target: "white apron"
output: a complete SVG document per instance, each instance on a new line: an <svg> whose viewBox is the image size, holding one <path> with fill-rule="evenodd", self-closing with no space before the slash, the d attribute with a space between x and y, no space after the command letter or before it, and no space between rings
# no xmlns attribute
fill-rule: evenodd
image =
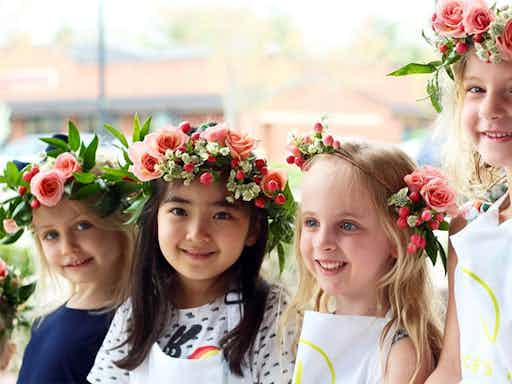
<svg viewBox="0 0 512 384"><path fill-rule="evenodd" d="M382 329L390 319L365 316L357 316L335 315L306 310L298 349L293 384L333 384L337 383L350 384L371 384L380 383L391 344L386 342L382 351L380 347L380 338Z"/></svg>
<svg viewBox="0 0 512 384"><path fill-rule="evenodd" d="M201 383L216 384L252 384L252 380L249 376L249 372L244 372L246 377L242 378L230 373L227 362L223 359L222 352L216 355L205 359L197 359L175 358L169 356L163 352L158 343L155 343L151 349L149 355L139 367L130 372L130 383L139 384L158 384L162 383L175 384L197 384ZM227 320L228 332L235 328L240 323L242 306L235 304L231 304L227 306ZM240 297L238 293L231 292L226 297L227 302L239 301Z"/></svg>
<svg viewBox="0 0 512 384"><path fill-rule="evenodd" d="M458 257L458 264L455 271L455 296L460 333L460 346L463 383L512 383L512 219L499 224L499 208L509 194L505 194L485 212L479 215L462 230L450 238Z"/></svg>

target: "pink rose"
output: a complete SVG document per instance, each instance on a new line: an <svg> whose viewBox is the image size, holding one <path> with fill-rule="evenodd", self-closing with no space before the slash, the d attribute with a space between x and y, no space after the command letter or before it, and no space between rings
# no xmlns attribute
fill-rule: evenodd
<svg viewBox="0 0 512 384"><path fill-rule="evenodd" d="M231 152L232 157L239 160L243 160L247 158L254 146L254 139L247 135L237 132L228 130L226 138L226 144L229 148Z"/></svg>
<svg viewBox="0 0 512 384"><path fill-rule="evenodd" d="M128 150L128 155L133 164L129 169L140 181L147 181L158 178L162 175L161 171L156 169L156 165L163 160L163 156L155 154L151 149L146 141L142 142L136 142L131 145Z"/></svg>
<svg viewBox="0 0 512 384"><path fill-rule="evenodd" d="M0 261L0 279L4 279L7 275L8 274L7 265L1 258Z"/></svg>
<svg viewBox="0 0 512 384"><path fill-rule="evenodd" d="M436 12L433 19L433 27L435 31L445 36L457 38L462 37L466 35L463 22L464 8L464 3L460 0L438 0L436 8Z"/></svg>
<svg viewBox="0 0 512 384"><path fill-rule="evenodd" d="M496 44L500 50L502 54L503 60L512 60L512 18L506 24L504 30L502 34L496 38Z"/></svg>
<svg viewBox="0 0 512 384"><path fill-rule="evenodd" d="M7 234L13 234L17 232L19 228L14 219L4 219L3 221L3 225L4 229Z"/></svg>
<svg viewBox="0 0 512 384"><path fill-rule="evenodd" d="M283 191L286 185L287 179L285 174L281 171L273 170L268 172L262 179L260 183L260 187L265 194L270 197L273 197L276 191Z"/></svg>
<svg viewBox="0 0 512 384"><path fill-rule="evenodd" d="M464 18L463 22L465 29L466 33L471 34L479 34L484 32L488 30L492 21L494 20L494 16L484 1L480 0L475 0L466 3L464 14Z"/></svg>
<svg viewBox="0 0 512 384"><path fill-rule="evenodd" d="M79 172L81 169L81 167L74 155L68 152L66 152L59 155L56 159L54 169L59 172L64 180L68 179L72 176L74 172Z"/></svg>
<svg viewBox="0 0 512 384"><path fill-rule="evenodd" d="M65 182L60 171L54 169L46 172L40 172L33 177L30 184L31 192L41 204L50 207L55 206L61 199L63 195Z"/></svg>
<svg viewBox="0 0 512 384"><path fill-rule="evenodd" d="M457 206L455 202L456 194L446 183L446 181L440 178L435 178L431 180L421 188L420 193L428 206L438 212L446 212L451 215L456 215L458 211Z"/></svg>
<svg viewBox="0 0 512 384"><path fill-rule="evenodd" d="M219 125L212 126L203 131L200 136L209 142L215 142L222 146L226 145L225 144L226 137L228 133L228 129L226 125L224 124L217 124Z"/></svg>
<svg viewBox="0 0 512 384"><path fill-rule="evenodd" d="M435 178L439 178L445 180L445 176L443 175L441 171L429 165L423 167L404 177L404 180L408 186L410 192L417 192L426 184L431 180Z"/></svg>
<svg viewBox="0 0 512 384"><path fill-rule="evenodd" d="M173 127L169 127L161 130L157 132L150 134L145 138L144 142L154 151L157 156L161 155L165 155L167 150L174 150L184 144L189 140L189 136L185 134L182 130Z"/></svg>

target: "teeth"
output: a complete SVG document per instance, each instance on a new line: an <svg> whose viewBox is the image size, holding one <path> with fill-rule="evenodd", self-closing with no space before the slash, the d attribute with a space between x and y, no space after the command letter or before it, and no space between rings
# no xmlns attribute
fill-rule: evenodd
<svg viewBox="0 0 512 384"><path fill-rule="evenodd" d="M82 264L86 262L86 260L77 260L79 261L75 261L69 264L71 266L77 266Z"/></svg>
<svg viewBox="0 0 512 384"><path fill-rule="evenodd" d="M344 264L344 262L330 261L325 261L317 260L317 261L322 268L328 270L332 271L341 268Z"/></svg>
<svg viewBox="0 0 512 384"><path fill-rule="evenodd" d="M498 132L485 132L485 135L491 138L498 138L511 137L512 135L512 133Z"/></svg>

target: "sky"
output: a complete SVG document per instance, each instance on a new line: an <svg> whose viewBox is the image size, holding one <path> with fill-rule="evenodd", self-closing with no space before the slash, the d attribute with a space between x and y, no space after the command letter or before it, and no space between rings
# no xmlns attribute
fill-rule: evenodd
<svg viewBox="0 0 512 384"><path fill-rule="evenodd" d="M199 6L209 5L247 7L262 15L269 15L276 12L287 14L293 19L302 32L306 47L314 51L327 49L331 46L347 43L354 38L352 31L367 18L372 16L398 23L402 37L407 41L421 40L420 33L421 29L427 27L434 5L434 0L393 0L351 1L329 0L304 1L292 0L166 0L146 0L143 7L140 0L104 0L107 40L111 43L128 43L143 34L147 37L156 36L152 31L154 23L162 6L178 5ZM0 44L5 42L11 32L29 33L36 44L44 44L50 42L56 32L64 25L70 26L82 36L94 36L97 26L98 0L47 0L43 1L31 0L0 0Z"/></svg>

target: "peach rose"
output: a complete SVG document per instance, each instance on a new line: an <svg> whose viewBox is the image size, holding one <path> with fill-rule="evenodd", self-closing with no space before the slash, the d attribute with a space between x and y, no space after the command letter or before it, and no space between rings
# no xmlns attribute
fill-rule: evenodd
<svg viewBox="0 0 512 384"><path fill-rule="evenodd" d="M81 167L74 155L68 152L66 152L59 155L56 159L54 169L59 172L64 180L68 179L72 176L74 172L79 172L81 169Z"/></svg>
<svg viewBox="0 0 512 384"><path fill-rule="evenodd" d="M431 180L435 178L445 179L445 176L437 169L428 165L423 167L404 177L404 180L408 186L410 192L417 192L426 184Z"/></svg>
<svg viewBox="0 0 512 384"><path fill-rule="evenodd" d="M50 207L55 206L63 197L65 180L60 171L54 169L46 172L40 172L33 177L30 184L31 192L41 204Z"/></svg>
<svg viewBox="0 0 512 384"><path fill-rule="evenodd" d="M224 124L217 124L219 125L212 126L203 131L200 136L209 142L215 142L222 146L226 145L225 144L226 137L228 133L228 129L226 125Z"/></svg>
<svg viewBox="0 0 512 384"><path fill-rule="evenodd" d="M435 31L445 36L457 38L462 37L466 34L463 23L464 7L464 2L460 0L438 0L436 8L436 12L433 19L433 27Z"/></svg>
<svg viewBox="0 0 512 384"><path fill-rule="evenodd" d="M1 258L0 260L0 279L2 279L6 277L8 273L7 266L7 265Z"/></svg>
<svg viewBox="0 0 512 384"><path fill-rule="evenodd" d="M267 196L272 197L274 196L275 192L283 191L286 185L287 180L286 176L282 171L272 170L267 173L262 179L260 183L262 190Z"/></svg>
<svg viewBox="0 0 512 384"><path fill-rule="evenodd" d="M189 140L189 136L185 134L182 130L171 127L167 127L157 132L147 135L144 141L155 153L156 156L164 155L168 149L173 150L184 144Z"/></svg>
<svg viewBox="0 0 512 384"><path fill-rule="evenodd" d="M512 19L506 23L504 30L502 34L496 38L496 44L500 50L504 60L512 60Z"/></svg>
<svg viewBox="0 0 512 384"><path fill-rule="evenodd" d="M494 19L493 15L489 8L484 1L480 0L474 0L466 3L466 7L465 7L463 24L465 28L465 32L469 34L479 34L485 32L489 29L491 23Z"/></svg>
<svg viewBox="0 0 512 384"><path fill-rule="evenodd" d="M163 156L155 154L151 149L146 141L142 142L136 142L131 145L128 150L128 155L133 164L133 165L129 167L129 171L133 173L140 181L147 181L161 177L162 172L154 168L163 160Z"/></svg>
<svg viewBox="0 0 512 384"><path fill-rule="evenodd" d="M226 137L226 144L229 148L231 152L232 157L239 160L243 160L247 158L254 146L254 139L249 136L245 134L234 131L228 130Z"/></svg>
<svg viewBox="0 0 512 384"><path fill-rule="evenodd" d="M7 234L13 234L17 232L19 228L14 219L4 219L3 221L3 225L4 229Z"/></svg>
<svg viewBox="0 0 512 384"><path fill-rule="evenodd" d="M431 180L421 188L420 193L429 207L438 212L445 212L451 215L456 215L458 211L457 206L455 202L456 196L455 192L446 184L445 180L439 178L435 178Z"/></svg>

